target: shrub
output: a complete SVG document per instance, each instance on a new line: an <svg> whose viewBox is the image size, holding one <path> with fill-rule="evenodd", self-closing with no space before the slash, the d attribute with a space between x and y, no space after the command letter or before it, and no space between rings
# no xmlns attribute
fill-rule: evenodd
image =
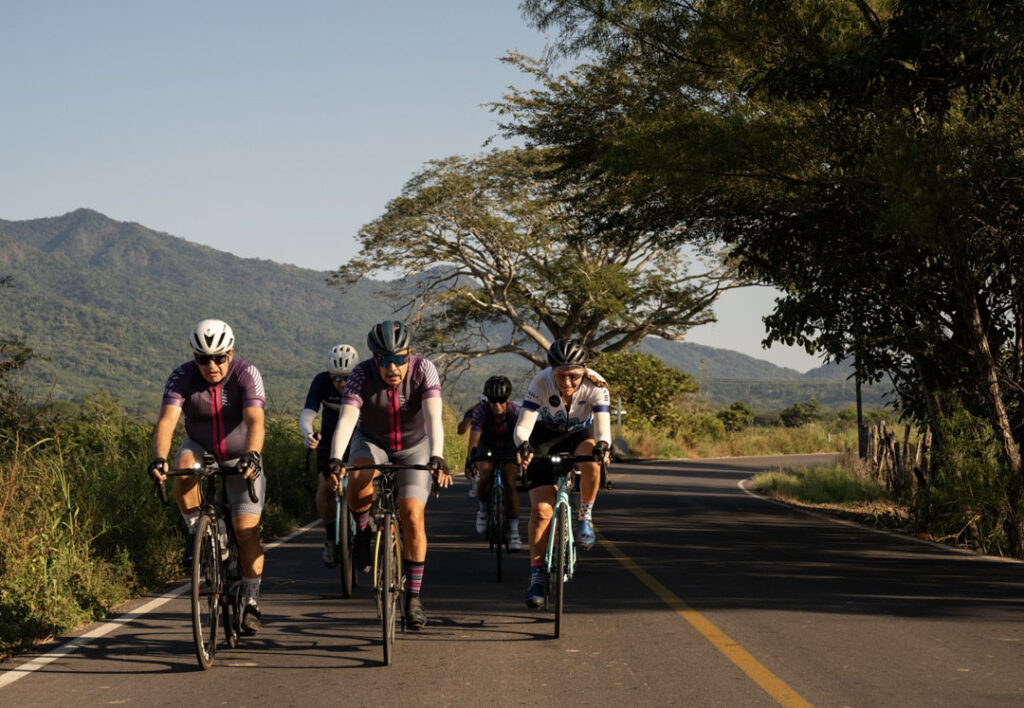
<svg viewBox="0 0 1024 708"><path fill-rule="evenodd" d="M752 409L745 403L737 400L726 409L719 411L716 415L722 422L727 432L736 432L750 426L754 420L754 414Z"/></svg>
<svg viewBox="0 0 1024 708"><path fill-rule="evenodd" d="M796 403L780 412L780 418L783 424L787 427L798 427L805 424L819 420L822 415L820 405L816 399L810 399L803 403Z"/></svg>

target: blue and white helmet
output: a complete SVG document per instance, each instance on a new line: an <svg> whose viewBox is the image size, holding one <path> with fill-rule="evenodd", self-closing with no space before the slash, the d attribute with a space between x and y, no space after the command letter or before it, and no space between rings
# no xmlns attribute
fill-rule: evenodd
<svg viewBox="0 0 1024 708"><path fill-rule="evenodd" d="M231 327L221 320L215 319L206 319L199 322L193 330L189 338L190 345L194 353L212 355L225 354L233 348L235 339Z"/></svg>

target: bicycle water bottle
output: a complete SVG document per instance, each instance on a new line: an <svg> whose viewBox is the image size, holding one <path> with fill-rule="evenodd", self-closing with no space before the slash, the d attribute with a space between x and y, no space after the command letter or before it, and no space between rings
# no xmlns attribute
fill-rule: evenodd
<svg viewBox="0 0 1024 708"><path fill-rule="evenodd" d="M229 542L227 530L224 520L219 518L218 521L218 533L220 545L220 553L222 561L226 561L230 553Z"/></svg>

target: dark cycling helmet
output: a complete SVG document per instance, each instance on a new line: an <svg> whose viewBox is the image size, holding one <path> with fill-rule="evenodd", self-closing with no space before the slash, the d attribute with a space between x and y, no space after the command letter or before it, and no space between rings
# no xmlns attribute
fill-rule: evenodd
<svg viewBox="0 0 1024 708"><path fill-rule="evenodd" d="M483 393L489 401L502 402L507 401L511 393L511 382L507 377L499 375L490 377L485 383Z"/></svg>
<svg viewBox="0 0 1024 708"><path fill-rule="evenodd" d="M408 329L402 322L386 320L373 326L367 336L367 344L372 353L379 355L388 355L409 349L411 337Z"/></svg>
<svg viewBox="0 0 1024 708"><path fill-rule="evenodd" d="M558 339L551 344L547 353L547 358L549 365L553 368L567 366L585 366L588 359L587 352L583 345L579 340L573 339Z"/></svg>

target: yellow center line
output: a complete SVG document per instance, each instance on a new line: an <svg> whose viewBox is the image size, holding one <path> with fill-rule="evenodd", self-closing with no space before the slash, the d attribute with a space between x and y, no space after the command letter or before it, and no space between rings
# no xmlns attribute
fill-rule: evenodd
<svg viewBox="0 0 1024 708"><path fill-rule="evenodd" d="M702 614L694 610L685 602L625 554L613 543L598 532L597 537L601 544L629 571L656 594L663 601L692 626L733 663L745 673L760 687L781 705L789 708L808 707L812 705L776 676Z"/></svg>

